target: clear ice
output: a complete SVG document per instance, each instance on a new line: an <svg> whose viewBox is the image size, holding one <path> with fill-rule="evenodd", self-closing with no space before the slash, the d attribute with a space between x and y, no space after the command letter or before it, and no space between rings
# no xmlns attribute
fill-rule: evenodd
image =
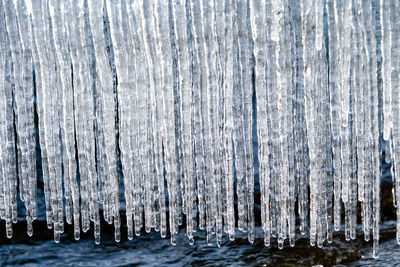
<svg viewBox="0 0 400 267"><path fill-rule="evenodd" d="M255 224L261 223L266 247L275 239L281 249L286 241L294 247L297 234L308 234L311 245L320 247L332 242L333 232L343 229L346 240L356 238L357 206L361 207L361 228L366 241L372 239L374 257L379 253L381 146L385 143L385 161L391 164L394 203L397 208L397 242L400 242L400 123L397 119L400 114L400 1L288 0L166 0L0 0L0 218L4 220L7 237L12 238L12 224L18 222L17 195L24 206L28 236L33 234L32 222L38 217L37 181L42 178L48 228L53 229L55 242L59 242L65 223L73 224L75 240L93 226L96 244L100 242L101 217L115 228L115 241L121 240L121 211L125 210L128 239L154 229L163 237L170 236L172 245L176 243L176 236L183 223L190 245L194 242L194 232L204 228L208 244L221 245L224 232L234 241L236 230L247 232L249 243L255 242ZM255 222L255 201L261 205L261 222ZM40 146L41 170L36 169L36 146Z"/></svg>

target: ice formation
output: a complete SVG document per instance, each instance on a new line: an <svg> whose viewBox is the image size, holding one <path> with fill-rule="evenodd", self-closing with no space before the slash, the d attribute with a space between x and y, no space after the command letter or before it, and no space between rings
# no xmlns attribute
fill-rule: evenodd
<svg viewBox="0 0 400 267"><path fill-rule="evenodd" d="M344 227L346 240L356 238L357 204L361 207L361 225L365 240L373 239L374 256L378 254L380 210L381 140L387 141L386 161L391 162L395 205L400 201L400 122L400 85L400 2L396 0L315 0L224 0L153 0L0 0L0 218L4 220L7 237L12 238L12 224L17 222L17 194L25 207L28 236L33 234L32 223L37 217L37 179L43 177L47 225L54 230L54 240L59 243L65 222L73 225L76 240L93 226L96 244L100 242L100 216L115 226L115 241L120 241L121 209L125 213L129 240L144 231L158 230L163 238L169 234L172 245L183 222L189 243L194 243L193 233L198 229L206 229L208 243L220 245L224 231L232 241L237 230L247 232L250 243L254 242L254 213L255 189L260 192L261 222L266 247L273 238L281 249L286 241L294 247L297 232L309 235L311 246L332 242L332 233ZM36 145L40 146L41 168L36 167ZM400 207L396 239L400 242Z"/></svg>

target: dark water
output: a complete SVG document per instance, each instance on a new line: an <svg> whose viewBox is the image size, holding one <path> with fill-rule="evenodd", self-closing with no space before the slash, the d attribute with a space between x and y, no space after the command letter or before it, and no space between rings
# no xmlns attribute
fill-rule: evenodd
<svg viewBox="0 0 400 267"><path fill-rule="evenodd" d="M263 245L261 228L257 228L257 239L253 245L249 245L245 234L240 234L234 242L225 241L221 248L213 246L207 246L204 232L197 233L195 245L190 246L182 231L178 238L176 246L172 246L168 239L163 239L155 232L137 237L130 241L126 240L116 244L112 238L111 231L102 235L104 241L99 245L95 245L93 238L88 234L83 236L83 240L74 241L71 234L64 234L62 242L57 244L50 240L42 240L51 238L52 230L42 229L34 234L33 240L29 240L24 233L18 232L16 237L9 241L1 238L0 253L0 266L10 266L14 265L35 266L53 265L60 266L163 266L167 265L176 266L291 266L385 266L400 265L400 246L395 244L395 221L386 221L381 228L381 253L378 259L372 259L372 242L364 242L360 234L356 240L345 242L343 233L338 233L335 237L333 243L322 248L310 247L307 236L298 238L295 247L291 248L287 243L283 250L279 250L274 242L268 249ZM22 229L16 228L20 231L25 231Z"/></svg>

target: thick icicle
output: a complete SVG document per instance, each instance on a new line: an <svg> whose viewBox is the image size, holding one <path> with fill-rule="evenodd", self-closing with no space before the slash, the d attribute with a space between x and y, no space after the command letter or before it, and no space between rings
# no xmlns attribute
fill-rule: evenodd
<svg viewBox="0 0 400 267"><path fill-rule="evenodd" d="M38 71L37 87L39 118L41 120L39 128L41 141L42 151L42 157L45 162L43 170L43 178L48 189L48 194L47 198L49 211L48 214L48 225L54 224L54 238L56 242L60 242L60 235L63 231L64 226L62 177L61 168L61 148L59 106L60 108L60 84L58 79L53 70L56 66L54 51L54 41L51 30L53 27L49 20L49 15L48 6L42 1L32 2L34 9L32 19L33 23L34 45L34 61ZM54 88L54 91L50 94L47 88ZM47 44L48 46L43 45L41 44Z"/></svg>
<svg viewBox="0 0 400 267"><path fill-rule="evenodd" d="M32 236L32 221L36 219L37 215L36 190L36 171L35 148L35 135L33 105L33 87L32 64L31 31L27 9L24 1L20 1L16 2L4 0L3 2L7 32L9 40L11 55L13 61L12 70L15 85L14 94L14 108L16 116L15 120L17 137L18 174L20 199L25 203L28 236ZM12 199L11 203L16 203L16 190L13 190L12 179L12 175L8 183L11 191L10 199ZM11 233L10 222L7 222L7 231L9 238ZM12 215L12 220L16 222L16 209Z"/></svg>
<svg viewBox="0 0 400 267"><path fill-rule="evenodd" d="M96 108L97 124L97 136L98 164L98 173L102 191L101 193L103 200L104 217L110 224L113 219L115 230L115 239L118 243L120 239L120 220L119 207L120 203L119 196L119 179L117 171L116 153L115 122L115 109L112 73L111 65L109 63L106 50L106 42L103 27L99 27L103 22L103 11L104 7L102 1L88 1L90 23L95 53L96 76L96 90L97 104Z"/></svg>
<svg viewBox="0 0 400 267"><path fill-rule="evenodd" d="M13 89L14 77L12 65L11 51L8 34L6 28L3 2L0 2L0 39L3 40L0 45L0 95L1 93L0 99L1 117L0 121L1 129L1 156L0 198L0 219L5 220L5 229L7 238L11 238L13 233L11 224L17 222L17 186L15 146L13 105Z"/></svg>
<svg viewBox="0 0 400 267"><path fill-rule="evenodd" d="M94 222L95 243L100 243L99 193L97 183L97 174L95 162L95 137L93 129L94 110L93 95L93 75L89 71L92 65L92 55L91 34L89 26L88 9L86 1L73 0L65 3L66 7L64 16L69 18L67 21L67 31L70 42L73 73L74 97L74 112L79 166L80 178L81 208L82 229L85 233L90 228L90 221Z"/></svg>
<svg viewBox="0 0 400 267"><path fill-rule="evenodd" d="M399 152L400 142L400 126L398 121L394 119L400 115L400 105L399 101L400 93L400 85L399 76L400 70L399 66L400 54L400 46L397 40L399 39L400 35L399 25L400 14L398 10L400 7L400 3L397 1L390 2L380 1L380 11L382 39L381 43L383 60L382 65L382 80L383 92L385 99L384 107L385 117L384 133L387 133L384 140L390 140L392 138L393 149L392 150L392 162L394 170L392 173L395 181L393 191L394 189L394 201L397 206L397 233L396 238L398 243L400 244L400 208L398 204L400 199L400 175L400 156Z"/></svg>
<svg viewBox="0 0 400 267"><path fill-rule="evenodd" d="M64 12L64 2L56 0L49 2L49 9L51 20L55 46L56 66L60 71L59 75L60 97L61 113L59 110L61 117L60 122L62 145L64 187L65 205L65 214L67 223L71 224L73 219L74 231L74 236L77 241L80 237L80 228L79 189L76 174L75 144L74 131L75 124L74 119L73 109L73 96L70 61L71 61L68 51L68 42L67 33L64 25L65 21Z"/></svg>
<svg viewBox="0 0 400 267"><path fill-rule="evenodd" d="M165 173L168 186L171 244L176 245L176 236L180 222L179 191L180 184L177 178L177 173L178 169L176 155L176 147L174 107L174 93L172 83L172 73L169 67L172 63L172 59L169 35L168 13L162 11L168 9L166 1L156 1L152 7L150 3L143 3L143 11L142 16L144 15L144 11L158 14L153 22L151 18L146 18L147 26L148 38L147 42L153 41L154 48L153 53L153 62L160 62L160 66L154 70L154 79L157 87L161 92L161 101L156 104L160 104L156 107L160 109L162 133L162 141L164 149ZM158 93L154 90L154 97Z"/></svg>

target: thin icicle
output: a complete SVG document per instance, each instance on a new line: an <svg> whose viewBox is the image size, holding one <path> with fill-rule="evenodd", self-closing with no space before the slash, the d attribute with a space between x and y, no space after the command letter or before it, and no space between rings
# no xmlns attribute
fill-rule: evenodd
<svg viewBox="0 0 400 267"><path fill-rule="evenodd" d="M338 30L337 1L327 1L328 25L329 47L330 67L329 65L330 75L329 85L330 99L330 114L332 137L333 168L334 184L334 228L337 232L340 228L341 222L341 190L342 168L341 151L340 130L341 124L340 99L339 99L341 91L340 90L341 87L340 82L339 47Z"/></svg>
<svg viewBox="0 0 400 267"><path fill-rule="evenodd" d="M267 115L266 73L265 72L267 63L265 53L266 37L266 33L264 29L265 19L265 6L262 1L253 0L250 4L252 28L252 30L254 41L255 65L255 86L257 109L257 132L258 140L259 176L261 196L261 221L264 232L264 243L267 247L270 243L270 232L269 201L270 197L269 188L270 183L269 156L268 144L267 143L268 138Z"/></svg>
<svg viewBox="0 0 400 267"><path fill-rule="evenodd" d="M391 5L391 1L379 0L380 16L381 34L382 38L381 42L382 58L382 83L383 103L384 129L383 136L384 140L389 140L391 135L393 126L392 115L392 101L391 70L391 64L392 56L391 58L392 45L391 26L390 21Z"/></svg>
<svg viewBox="0 0 400 267"><path fill-rule="evenodd" d="M181 130L183 150L183 178L185 185L185 194L187 228L186 231L190 244L194 243L193 234L196 228L195 205L195 196L194 192L195 188L194 169L195 168L193 152L192 127L191 123L193 116L192 89L190 83L191 81L189 45L187 41L188 39L186 16L186 1L180 1L173 2L174 25L177 50L178 52L178 75L181 104L181 112L180 110L182 125Z"/></svg>

